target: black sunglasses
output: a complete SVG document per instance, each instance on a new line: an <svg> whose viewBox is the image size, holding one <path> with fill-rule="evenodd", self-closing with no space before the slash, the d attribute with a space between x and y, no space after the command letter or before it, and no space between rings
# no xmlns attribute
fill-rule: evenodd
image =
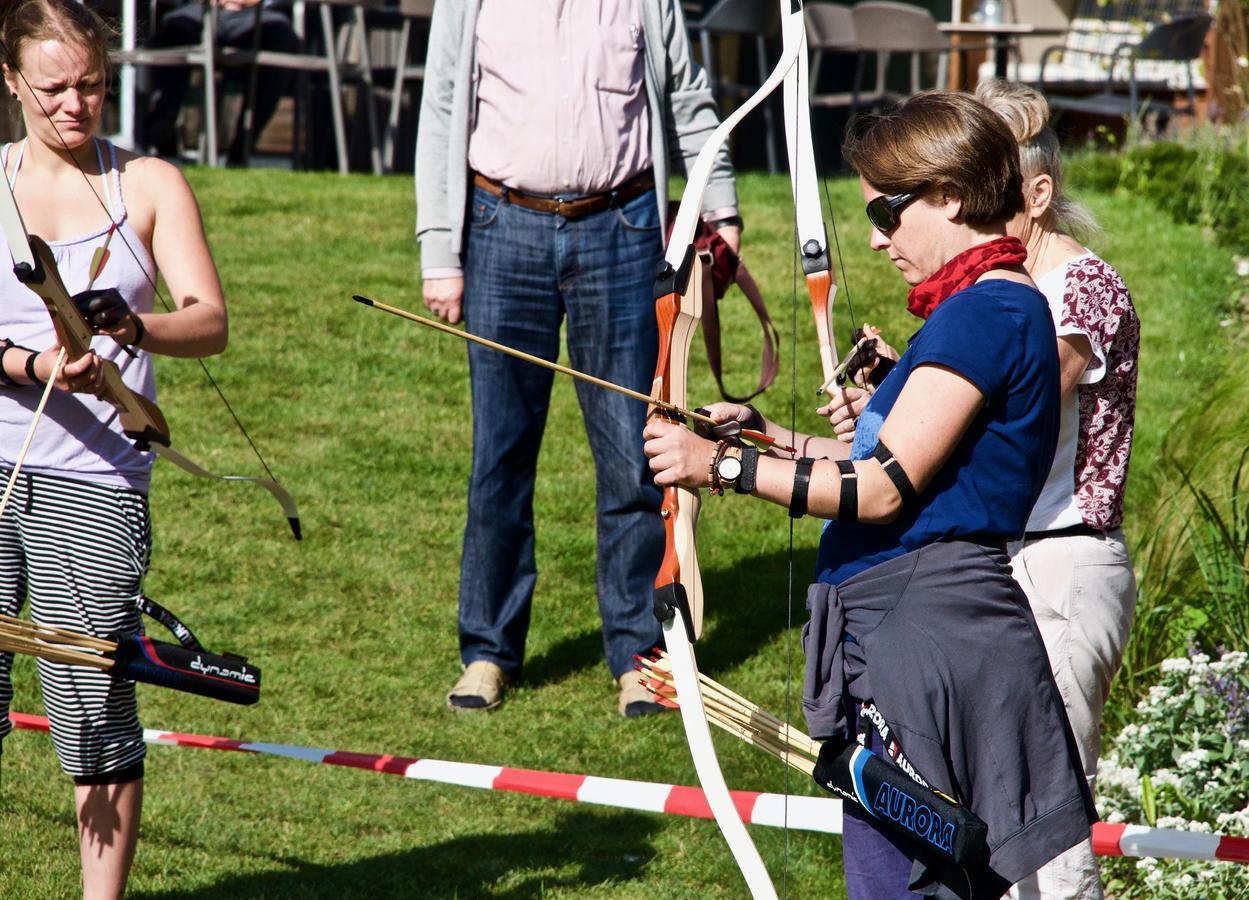
<svg viewBox="0 0 1249 900"><path fill-rule="evenodd" d="M866 214L873 227L883 234L887 234L895 230L900 222L900 211L920 196L918 192L908 192L894 195L882 195L875 198L866 205Z"/></svg>

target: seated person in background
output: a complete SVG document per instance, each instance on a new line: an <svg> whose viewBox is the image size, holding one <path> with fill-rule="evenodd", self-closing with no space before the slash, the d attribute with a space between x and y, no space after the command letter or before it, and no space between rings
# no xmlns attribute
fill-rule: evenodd
<svg viewBox="0 0 1249 900"><path fill-rule="evenodd" d="M255 44L256 8L260 4L260 48L277 52L296 52L300 41L292 26L289 10L277 0L212 0L218 7L216 40L220 46L249 49ZM177 153L176 121L188 90L191 71L186 66L155 67L153 103L145 125L146 142L161 156L173 156ZM151 43L153 48L193 45L201 40L205 7L200 0L193 0L165 14ZM272 116L280 99L287 91L291 76L290 70L266 68L257 76L252 118L251 140L253 144ZM235 164L242 162L244 152L242 130L240 126L229 150L228 161ZM228 69L227 77L247 91L247 68Z"/></svg>

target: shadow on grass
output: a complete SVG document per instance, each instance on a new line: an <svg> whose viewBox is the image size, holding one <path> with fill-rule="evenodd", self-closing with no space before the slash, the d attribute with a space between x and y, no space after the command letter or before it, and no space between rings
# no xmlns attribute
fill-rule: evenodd
<svg viewBox="0 0 1249 900"><path fill-rule="evenodd" d="M714 637L698 645L700 667L709 672L732 668L752 657L786 627L786 600L789 582L790 561L787 553L769 553L739 560L732 568L703 570L705 624L714 626ZM602 661L602 638L599 629L568 636L525 662L524 680L531 685L555 683ZM793 562L793 624L797 630L806 620L805 599L815 562L814 550L795 551Z"/></svg>
<svg viewBox="0 0 1249 900"><path fill-rule="evenodd" d="M269 898L420 897L424 898L489 896L500 898L540 897L554 888L582 890L635 878L656 853L649 840L659 826L655 817L632 813L605 816L576 812L560 817L554 827L506 835L472 834L433 845L337 865L310 863L290 858L280 859L289 871L247 874L221 880L210 886L185 891L130 893L135 900L179 898Z"/></svg>

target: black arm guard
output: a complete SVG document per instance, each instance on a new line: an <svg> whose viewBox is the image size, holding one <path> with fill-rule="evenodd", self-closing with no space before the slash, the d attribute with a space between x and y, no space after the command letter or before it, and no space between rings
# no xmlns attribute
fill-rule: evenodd
<svg viewBox="0 0 1249 900"><path fill-rule="evenodd" d="M858 805L884 826L930 852L961 867L977 867L988 860L987 825L968 809L935 792L916 783L906 773L855 742L845 743L831 739L823 744L813 774L814 779L821 787Z"/></svg>
<svg viewBox="0 0 1249 900"><path fill-rule="evenodd" d="M115 661L110 673L114 676L162 686L236 704L250 705L258 702L260 687L260 669L244 661L199 650L189 650L177 645L153 640L143 635L133 634L112 634L108 639L117 642L117 649L106 655Z"/></svg>

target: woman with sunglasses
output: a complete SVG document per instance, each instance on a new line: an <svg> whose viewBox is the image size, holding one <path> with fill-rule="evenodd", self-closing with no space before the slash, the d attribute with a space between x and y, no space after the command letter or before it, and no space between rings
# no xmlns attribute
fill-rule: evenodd
<svg viewBox="0 0 1249 900"><path fill-rule="evenodd" d="M962 869L942 862L917 842L898 837L870 813L847 802L843 849L850 898L906 898L914 890L946 896L997 897L1054 857L1088 837L1095 814L1042 642L1022 591L1011 576L1005 542L1021 533L1050 468L1059 422L1058 359L1047 305L1022 266L1027 251L1005 226L1023 207L1017 145L1002 119L967 95L926 91L890 111L856 118L843 145L843 155L860 176L875 250L886 252L911 288L907 306L924 324L866 405L850 447L832 437L794 436L745 407L717 403L715 416L747 422L802 449L799 460L717 445L658 418L648 425L646 450L658 484L736 490L784 506L795 519L808 513L831 520L822 535L803 638L807 657L803 707L811 735L839 747L857 739L966 807L988 825L988 861Z"/></svg>

